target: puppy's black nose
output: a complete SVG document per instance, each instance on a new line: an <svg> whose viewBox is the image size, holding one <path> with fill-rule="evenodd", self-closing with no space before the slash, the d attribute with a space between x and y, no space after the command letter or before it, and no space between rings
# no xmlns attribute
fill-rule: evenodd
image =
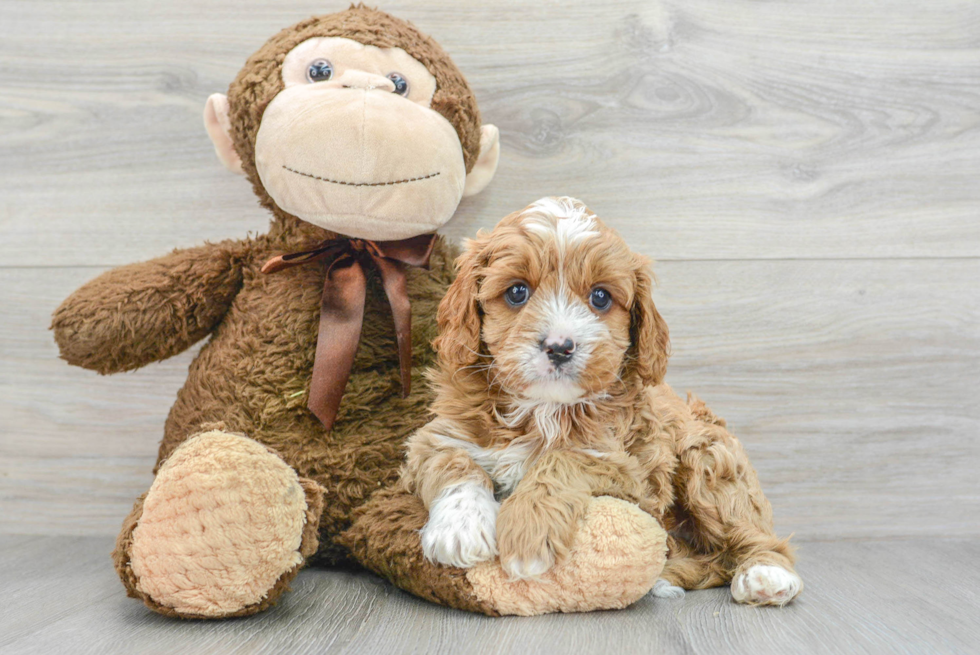
<svg viewBox="0 0 980 655"><path fill-rule="evenodd" d="M566 339L561 343L545 339L541 341L540 346L541 350L545 352L554 366L560 366L571 359L575 350L575 343L570 339Z"/></svg>

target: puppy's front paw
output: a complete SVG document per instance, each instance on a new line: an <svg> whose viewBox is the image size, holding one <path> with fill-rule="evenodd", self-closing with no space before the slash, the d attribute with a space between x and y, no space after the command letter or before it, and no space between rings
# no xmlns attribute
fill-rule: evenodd
<svg viewBox="0 0 980 655"><path fill-rule="evenodd" d="M510 556L506 557L501 560L501 566L511 580L532 579L542 575L552 568L555 562L554 556L546 549L537 555L524 558L516 556Z"/></svg>
<svg viewBox="0 0 980 655"><path fill-rule="evenodd" d="M758 564L751 567L736 577L731 584L731 593L736 602L758 605L773 605L782 606L788 603L802 591L803 583L798 575L779 566Z"/></svg>
<svg viewBox="0 0 980 655"><path fill-rule="evenodd" d="M469 568L480 562L491 558L497 553L495 536L497 515L499 506L491 491L476 483L467 482L445 489L432 503L429 510L429 520L421 531L422 552L429 561L464 568Z"/></svg>
<svg viewBox="0 0 980 655"><path fill-rule="evenodd" d="M497 538L501 566L512 580L529 579L541 576L553 567L558 559L570 549L573 534L574 519L559 511L550 511L532 497L515 494L503 502L497 524Z"/></svg>

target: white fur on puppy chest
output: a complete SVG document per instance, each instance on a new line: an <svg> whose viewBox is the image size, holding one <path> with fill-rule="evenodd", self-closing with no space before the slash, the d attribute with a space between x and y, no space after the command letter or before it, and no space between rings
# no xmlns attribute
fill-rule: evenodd
<svg viewBox="0 0 980 655"><path fill-rule="evenodd" d="M475 482L464 482L447 488L430 504L428 521L421 531L422 548L426 558L436 563L466 568L496 556L496 521L499 505L490 490Z"/></svg>

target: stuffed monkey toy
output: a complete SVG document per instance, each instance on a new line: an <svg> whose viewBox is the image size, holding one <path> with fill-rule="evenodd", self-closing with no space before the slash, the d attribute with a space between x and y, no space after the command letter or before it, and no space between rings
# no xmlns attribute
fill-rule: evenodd
<svg viewBox="0 0 980 655"><path fill-rule="evenodd" d="M226 94L211 95L205 107L205 125L223 165L249 179L261 204L274 215L267 234L184 249L156 259L111 270L81 287L54 312L52 330L65 361L107 375L171 357L207 337L167 418L152 485L125 520L112 558L127 592L160 614L189 618L247 616L273 605L302 567L356 562L384 576L403 589L439 604L492 615L625 607L652 588L664 564L666 535L656 521L630 503L606 497L596 498L579 526L572 554L542 580L510 582L496 563L469 570L432 564L423 557L418 532L428 517L419 500L396 485L406 438L428 420L424 368L433 362L436 308L453 278L454 249L434 232L452 217L462 197L482 191L494 175L499 153L497 128L482 124L477 103L463 76L440 46L408 23L360 4L342 12L308 19L278 33L250 57Z"/></svg>

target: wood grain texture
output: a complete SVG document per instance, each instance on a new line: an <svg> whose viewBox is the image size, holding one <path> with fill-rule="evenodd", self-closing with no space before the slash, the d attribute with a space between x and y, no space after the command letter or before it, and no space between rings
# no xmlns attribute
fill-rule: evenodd
<svg viewBox="0 0 980 655"><path fill-rule="evenodd" d="M498 176L485 193L465 202L446 233L459 238L544 194L568 193L581 197L624 234L636 249L661 260L658 301L672 329L675 353L668 381L702 395L743 437L773 502L781 529L807 537L978 534L980 499L973 472L980 466L980 315L980 66L980 4L958 0L936 2L677 0L458 3L450 0L398 0L383 7L412 21L444 43L472 82L487 120L500 126L504 148ZM342 9L345 3L212 0L208 2L0 0L0 533L113 534L135 495L146 489L164 418L194 352L136 373L104 378L63 365L46 330L49 313L74 287L108 267L157 255L177 246L264 230L268 220L243 180L223 172L202 129L200 111L209 92L225 89L247 55L277 29L313 13Z"/></svg>
<svg viewBox="0 0 980 655"><path fill-rule="evenodd" d="M657 268L661 285L654 297L672 330L674 354L667 379L681 394L692 389L728 421L746 445L775 509L779 527L802 537L978 534L980 495L975 476L980 456L980 378L980 303L975 299L980 260L860 260L850 261L662 262ZM6 419L0 438L0 514L5 532L113 534L135 498L147 488L164 421L193 352L131 374L103 377L62 363L46 328L50 311L77 283L98 273L98 269L29 269L0 269L0 303L14 319L0 325L0 411Z"/></svg>
<svg viewBox="0 0 980 655"><path fill-rule="evenodd" d="M980 128L980 4L962 0L930 2L833 0L816 3L736 0L625 0L528 3L518 0L462 4L454 0L398 0L384 6L435 36L457 60L477 92L486 120L500 126L504 150L497 180L484 194L464 203L447 233L462 237L543 195L576 194L630 235L638 248L661 259L980 256ZM142 259L181 245L264 230L267 220L245 183L220 169L200 122L207 94L225 89L246 57L276 30L310 14L342 8L347 2L242 0L213 0L207 3L110 0L96 2L5 0L0 5L0 138L0 260L10 265L111 265Z"/></svg>
<svg viewBox="0 0 980 655"><path fill-rule="evenodd" d="M608 0L487 1L393 0L381 8L413 21L450 51L477 93L485 119L500 127L503 147L497 178L483 194L465 201L444 232L458 239L545 194L580 196L640 251L659 260L657 303L671 327L674 349L668 380L680 392L694 390L728 421L749 451L772 503L780 532L797 534L805 594L784 610L738 607L725 589L690 593L680 602L646 598L626 611L492 620L424 603L363 572L304 570L278 608L247 620L174 622L125 597L108 559L113 537L136 496L147 488L163 423L196 349L134 373L103 378L60 362L47 327L52 309L77 286L109 267L160 255L174 247L265 231L268 220L245 181L222 171L200 122L207 95L225 89L246 57L275 31L309 15L344 8L348 2L247 0L0 0L0 652L7 653L503 653L974 653L980 640L980 487L980 290L980 3L964 0Z"/></svg>
<svg viewBox="0 0 980 655"><path fill-rule="evenodd" d="M422 653L464 655L579 653L750 653L757 655L816 652L827 655L973 653L980 638L978 589L980 568L950 564L975 562L980 555L980 541L973 539L917 539L803 544L799 570L807 585L803 595L787 608L754 608L734 604L727 588L687 593L680 601L646 597L625 611L494 619L438 607L408 595L367 573L318 570L302 571L290 591L273 610L247 619L209 622L167 619L126 597L109 563L110 538L0 536L0 651L10 655L59 652L111 654L144 652L290 654Z"/></svg>

